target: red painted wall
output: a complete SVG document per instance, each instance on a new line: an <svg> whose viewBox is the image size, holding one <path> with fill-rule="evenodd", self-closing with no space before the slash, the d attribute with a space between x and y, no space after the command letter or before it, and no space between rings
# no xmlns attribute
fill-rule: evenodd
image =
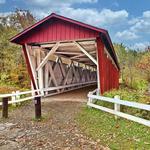
<svg viewBox="0 0 150 150"><path fill-rule="evenodd" d="M33 31L29 33L19 41L22 44L26 43L41 42L47 42L61 40L70 40L79 39L90 38L94 38L100 35L99 34L99 33L93 30L87 29L77 25L67 22L55 19L55 20L50 21L46 22L37 28L33 30Z"/></svg>
<svg viewBox="0 0 150 150"><path fill-rule="evenodd" d="M98 53L99 63L99 67L100 83L101 91L100 91L102 95L105 91L108 91L112 89L120 87L119 86L119 70L117 70L117 68L113 65L111 61L104 52L104 45L101 39L99 38L97 38L97 45Z"/></svg>

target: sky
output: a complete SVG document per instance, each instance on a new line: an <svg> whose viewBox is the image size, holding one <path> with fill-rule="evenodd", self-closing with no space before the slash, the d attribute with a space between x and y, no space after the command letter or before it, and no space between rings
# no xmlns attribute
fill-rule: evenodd
<svg viewBox="0 0 150 150"><path fill-rule="evenodd" d="M122 43L126 46L132 49L142 50L150 44L150 0L0 0L0 16L6 15L16 10L16 8L21 9L30 10L37 19L39 20L45 17L53 12L82 22L108 30L113 43Z"/></svg>

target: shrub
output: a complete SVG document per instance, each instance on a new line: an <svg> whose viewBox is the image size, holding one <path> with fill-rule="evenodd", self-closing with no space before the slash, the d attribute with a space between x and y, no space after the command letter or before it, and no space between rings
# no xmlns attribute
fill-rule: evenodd
<svg viewBox="0 0 150 150"><path fill-rule="evenodd" d="M142 92L146 92L144 91L148 90L148 81L144 80L137 80L133 83L133 87L137 90L138 90Z"/></svg>
<svg viewBox="0 0 150 150"><path fill-rule="evenodd" d="M145 93L140 92L137 90L135 90L127 88L121 88L118 90L114 90L107 92L104 93L104 96L111 97L113 98L115 95L119 95L120 97L120 99L129 101L133 101L137 102L142 103L150 104L150 97L145 95L143 94ZM124 112L129 113L127 114L132 114L136 116L142 117L146 119L150 119L150 112L148 111L137 109L132 107L122 106L121 107L121 111ZM110 107L110 104L106 104L104 101L103 103L97 103L104 106ZM111 109L113 106L114 105L111 105ZM104 102L105 104L103 104Z"/></svg>
<svg viewBox="0 0 150 150"><path fill-rule="evenodd" d="M119 95L120 97L120 99L125 100L134 101L142 103L149 103L150 101L150 97L146 96L145 94L133 89L125 88L121 88L118 90L114 90L107 92L104 93L104 96L111 97L113 98L115 95Z"/></svg>
<svg viewBox="0 0 150 150"><path fill-rule="evenodd" d="M0 81L3 82L7 80L8 80L9 76L9 75L5 73L1 73L0 76Z"/></svg>

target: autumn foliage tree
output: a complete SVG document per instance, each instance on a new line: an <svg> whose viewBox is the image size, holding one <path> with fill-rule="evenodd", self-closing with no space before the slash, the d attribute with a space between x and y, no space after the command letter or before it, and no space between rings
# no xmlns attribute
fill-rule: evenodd
<svg viewBox="0 0 150 150"><path fill-rule="evenodd" d="M13 44L8 40L12 37L25 28L31 25L35 22L35 20L33 16L29 11L21 10L16 10L16 12L4 17L0 17L0 82L1 86L4 85L18 86L21 88L25 88L30 87L30 84L28 75L24 60L22 56L22 54L21 47L15 44Z"/></svg>
<svg viewBox="0 0 150 150"><path fill-rule="evenodd" d="M150 51L147 51L141 58L139 62L137 63L137 67L146 74L147 78L147 79L150 83Z"/></svg>
<svg viewBox="0 0 150 150"><path fill-rule="evenodd" d="M122 44L114 44L114 46L116 53L118 57L119 63L121 69L120 71L120 75L121 83L122 83L127 86L131 88L138 89L142 89L143 91L147 89L148 81L150 81L150 53L149 49L142 51L138 51L127 48Z"/></svg>
<svg viewBox="0 0 150 150"><path fill-rule="evenodd" d="M16 9L14 16L13 14L11 18L13 20L15 25L19 27L16 27L21 30L22 30L30 26L36 22L35 18L33 16L30 12L29 10L22 10Z"/></svg>

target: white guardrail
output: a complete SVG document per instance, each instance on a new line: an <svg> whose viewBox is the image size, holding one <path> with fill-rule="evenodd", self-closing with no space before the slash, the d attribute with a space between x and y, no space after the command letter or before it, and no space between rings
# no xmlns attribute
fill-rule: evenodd
<svg viewBox="0 0 150 150"><path fill-rule="evenodd" d="M113 97L115 98L110 98L102 96L96 95L96 91L98 90L94 90L93 92L89 92L88 97L89 99L87 103L88 106L91 107L107 112L115 115L115 118L117 118L117 116L122 117L129 120L145 125L149 127L150 127L150 120L148 120L138 117L128 114L121 112L120 111L120 105L122 105L126 106L140 109L150 111L150 105L134 102L132 102L125 100L120 100L120 97L118 96ZM113 103L114 103L114 109L112 109L102 106L94 104L94 102L95 100L108 102Z"/></svg>
<svg viewBox="0 0 150 150"><path fill-rule="evenodd" d="M11 98L8 102L8 104L13 104L18 103L29 100L33 99L37 97L42 97L47 96L44 92L54 91L59 89L70 88L64 91L60 91L59 93L63 93L64 92L69 91L80 88L88 86L96 83L96 81L89 81L91 82L78 83L67 85L55 87L45 88L36 90L20 92L19 91L13 92L10 94L0 94L0 100L1 98L5 98L9 97ZM55 93L50 93L52 94L48 94L48 96L51 95L57 94ZM21 98L21 95L24 95L24 98ZM2 102L0 102L0 107L2 104ZM70 87L74 87L73 89ZM58 92L57 93L58 95Z"/></svg>

